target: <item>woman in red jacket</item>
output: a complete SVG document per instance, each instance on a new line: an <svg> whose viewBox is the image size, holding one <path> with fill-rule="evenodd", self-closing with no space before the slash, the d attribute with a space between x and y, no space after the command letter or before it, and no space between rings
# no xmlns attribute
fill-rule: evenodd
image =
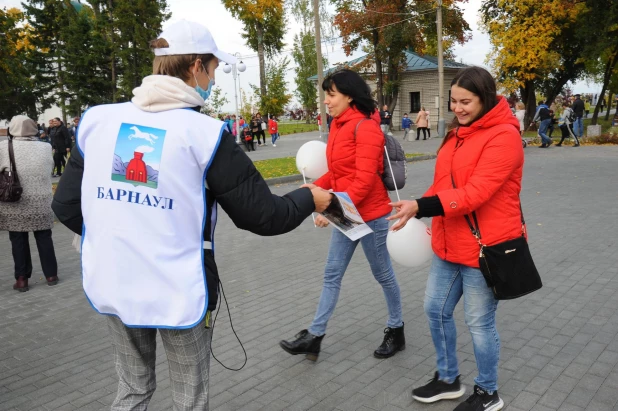
<svg viewBox="0 0 618 411"><path fill-rule="evenodd" d="M425 307L437 356L437 369L433 379L427 385L413 390L413 398L426 403L461 397L465 391L459 380L456 346L456 330L452 312L463 295L465 320L470 330L479 374L475 379L474 393L454 410L494 411L502 409L504 404L497 391L500 342L496 326L495 315L498 303L478 267L479 246L464 217L474 212L483 243L491 245L521 236L523 230L519 198L524 160L517 119L511 113L506 99L496 95L495 81L484 68L472 67L460 71L451 84L451 108L456 117L439 150L433 184L421 199L402 201L393 204L397 212L391 219L400 219L391 229L398 230L412 217L432 217L432 245L435 255L431 266L426 290Z"/></svg>
<svg viewBox="0 0 618 411"><path fill-rule="evenodd" d="M281 347L291 354L306 354L309 359L316 360L319 354L321 342L325 334L327 323L335 309L343 276L357 246L360 242L375 279L381 284L385 297L389 314L383 342L373 355L378 358L389 358L405 348L405 340L399 287L394 273L386 246L386 238L388 231L388 222L386 218L392 211L388 194L380 176L383 170L384 137L380 129L380 118L369 87L357 73L350 70L340 70L324 79L322 87L326 94L325 103L334 118L331 125L327 147L328 172L316 181L315 186L339 192L347 192L363 219L373 231L359 240L352 241L338 230L333 229L325 270L323 288L315 317L310 327L300 332L293 341L280 341ZM316 218L316 226L327 227L328 221L319 214Z"/></svg>

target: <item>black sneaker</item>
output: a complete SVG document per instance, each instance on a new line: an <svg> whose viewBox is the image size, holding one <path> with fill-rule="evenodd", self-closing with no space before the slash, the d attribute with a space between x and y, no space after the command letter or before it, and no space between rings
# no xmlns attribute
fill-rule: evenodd
<svg viewBox="0 0 618 411"><path fill-rule="evenodd" d="M475 384L473 394L462 403L456 407L454 411L497 411L502 409L504 405L503 401L495 390L493 394L489 394L484 390L476 385Z"/></svg>
<svg viewBox="0 0 618 411"><path fill-rule="evenodd" d="M449 384L439 380L439 373L436 371L433 379L429 381L429 383L412 391L413 398L418 401L424 403L431 403L445 399L456 399L464 395L465 391L465 387L461 385L458 376L453 383Z"/></svg>

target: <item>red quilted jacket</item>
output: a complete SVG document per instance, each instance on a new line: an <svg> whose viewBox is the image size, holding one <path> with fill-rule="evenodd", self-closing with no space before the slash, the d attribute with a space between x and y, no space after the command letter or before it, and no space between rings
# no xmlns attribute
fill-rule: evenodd
<svg viewBox="0 0 618 411"><path fill-rule="evenodd" d="M438 195L445 212L445 217L434 217L432 224L432 247L437 256L447 261L473 267L478 267L479 245L471 233L464 215L476 212L483 245L493 245L522 235L519 198L524 160L518 121L512 114L504 97L499 97L499 102L491 111L468 127L460 127L452 132L452 136L442 148L438 154L433 184L424 196ZM453 188L451 177L452 173L457 189Z"/></svg>
<svg viewBox="0 0 618 411"><path fill-rule="evenodd" d="M374 112L370 120L363 121L358 128L355 140L354 133L357 125L366 116L354 108L350 108L332 120L326 152L327 156L328 172L317 180L315 184L325 189L331 189L338 192L347 192L365 221L370 221L390 213L392 209L389 205L390 199L380 176L383 170L384 137L379 126L380 120L378 112Z"/></svg>

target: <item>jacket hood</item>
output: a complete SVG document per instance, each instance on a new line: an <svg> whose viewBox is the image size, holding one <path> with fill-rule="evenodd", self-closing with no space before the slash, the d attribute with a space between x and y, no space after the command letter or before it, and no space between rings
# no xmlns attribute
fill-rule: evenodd
<svg viewBox="0 0 618 411"><path fill-rule="evenodd" d="M349 121L354 120L359 120L365 118L367 118L366 115L361 112L357 109L353 107L350 107L332 121L339 123L338 124L339 126ZM375 110L370 117L374 121L379 125L380 123L380 118L378 110Z"/></svg>
<svg viewBox="0 0 618 411"><path fill-rule="evenodd" d="M151 75L144 78L141 85L133 90L134 96L131 101L140 109L149 112L159 112L173 109L188 108L199 106L203 106L205 102L194 89L187 85L180 79L175 77L163 75Z"/></svg>
<svg viewBox="0 0 618 411"><path fill-rule="evenodd" d="M481 118L473 123L469 126L460 126L457 130L457 136L460 138L465 138L473 134L477 131L484 129L488 129L495 126L500 125L509 124L513 126L519 135L519 122L512 113L506 100L503 96L498 96L498 102L495 107Z"/></svg>

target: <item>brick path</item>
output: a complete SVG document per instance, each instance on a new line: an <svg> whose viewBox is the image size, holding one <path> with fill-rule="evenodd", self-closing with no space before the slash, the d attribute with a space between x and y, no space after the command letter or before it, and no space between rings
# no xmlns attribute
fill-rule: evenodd
<svg viewBox="0 0 618 411"><path fill-rule="evenodd" d="M360 252L355 256L343 282L341 298L328 329L318 363L285 354L277 344L309 324L317 304L330 230L314 228L309 219L293 233L273 238L263 238L238 230L222 212L217 233L217 260L236 329L250 357L247 366L240 372L227 371L214 361L211 370L211 410L452 410L458 402L450 401L428 406L412 401L410 389L428 380L434 371L434 352L422 305L428 266L413 270L395 266L402 293L407 342L407 350L388 360L377 360L370 355L380 342L387 314L383 296ZM500 390L509 410L618 410L618 253L616 237L618 230L618 178L618 147L568 147L544 149L526 148L526 166L522 199L529 228L531 249L546 286L541 291L518 300L499 304L498 325L503 344L500 372ZM7 233L0 234L1 277L0 298L0 410L106 410L114 396L116 381L105 321L87 303L80 284L79 258L70 245L72 235L60 225L53 230L62 283L52 288L44 284L33 240L34 273L30 292L21 294L12 290L12 263ZM223 308L215 329L214 354L228 366L240 366L243 357ZM455 312L459 331L458 350L463 382L470 390L476 370L471 343L460 308ZM410 163L405 198L421 195L431 180L434 161ZM157 365L158 385L150 410L171 410L169 383L165 354L160 348ZM281 195L294 187L289 185L272 188ZM425 142L434 152L439 141Z"/></svg>

